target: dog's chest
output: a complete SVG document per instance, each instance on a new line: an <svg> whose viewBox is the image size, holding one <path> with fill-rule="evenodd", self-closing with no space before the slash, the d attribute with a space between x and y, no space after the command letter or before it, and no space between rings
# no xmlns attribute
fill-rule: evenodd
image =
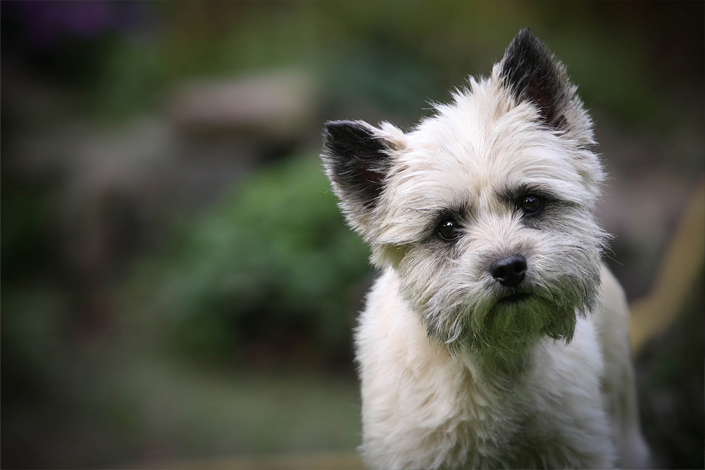
<svg viewBox="0 0 705 470"><path fill-rule="evenodd" d="M561 434L563 417L560 407L560 397L543 395L544 391L538 390L531 385L535 377L517 377L513 383L504 384L501 389L494 386L481 386L476 383L460 392L457 406L460 412L455 423L449 419L445 432L447 438L460 451L456 456L449 455L448 464L455 467L464 460L466 465L475 468L493 468L507 466L514 468L545 468L548 461L560 461L563 457L559 455L565 448L565 440ZM443 403L437 403L438 408L443 408Z"/></svg>
<svg viewBox="0 0 705 470"><path fill-rule="evenodd" d="M362 447L377 455L389 452L392 458L386 462L402 462L407 459L410 466L402 465L398 468L412 468L422 462L422 468L495 468L499 467L522 468L538 468L572 466L580 459L568 450L572 447L563 434L565 417L560 408L560 397L536 396L537 391L529 384L518 381L512 388L500 391L478 386L469 375L446 382L446 390L437 383L433 386L420 384L416 390L410 382L400 392L387 395L386 400L366 397L371 403L364 403L365 435L377 437L364 443ZM384 415L371 416L368 412L380 405L379 410L386 408Z"/></svg>
<svg viewBox="0 0 705 470"><path fill-rule="evenodd" d="M389 452L390 459L386 462L408 463L397 468L413 468L421 462L424 468L464 467L475 468L517 467L530 468L546 467L546 460L556 462L564 458L556 453L565 447L560 431L560 411L551 414L544 400L526 394L532 389L519 382L510 390L497 391L479 387L467 373L460 373L449 381L422 383L409 381L395 391L388 390L384 396L377 389L373 395L367 394L363 386L363 413L366 441L363 445L363 452L379 456Z"/></svg>

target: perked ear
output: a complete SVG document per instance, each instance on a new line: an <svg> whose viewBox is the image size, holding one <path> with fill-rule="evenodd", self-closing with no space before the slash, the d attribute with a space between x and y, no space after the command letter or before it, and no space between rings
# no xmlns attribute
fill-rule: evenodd
<svg viewBox="0 0 705 470"><path fill-rule="evenodd" d="M517 102L529 101L537 106L542 120L548 127L558 131L562 131L574 138L592 143L592 123L577 93L577 87L570 83L565 67L529 29L525 28L520 31L509 45L499 66L499 75L503 85L510 90Z"/></svg>
<svg viewBox="0 0 705 470"><path fill-rule="evenodd" d="M384 190L385 182L392 165L390 150L398 145L398 140L389 134L389 129L395 129L401 136L401 131L388 124L379 129L372 126L363 121L331 121L326 123L323 135L323 154L321 155L327 175L331 181L335 192L341 202L341 206L350 224L364 235L369 234L370 220Z"/></svg>

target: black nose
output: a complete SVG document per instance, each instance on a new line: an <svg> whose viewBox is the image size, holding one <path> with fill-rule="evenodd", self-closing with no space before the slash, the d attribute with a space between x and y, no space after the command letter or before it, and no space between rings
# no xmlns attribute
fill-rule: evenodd
<svg viewBox="0 0 705 470"><path fill-rule="evenodd" d="M507 257L494 261L490 266L490 274L501 284L508 287L513 287L519 285L523 280L525 276L527 268L527 263L525 258L522 255L514 254Z"/></svg>

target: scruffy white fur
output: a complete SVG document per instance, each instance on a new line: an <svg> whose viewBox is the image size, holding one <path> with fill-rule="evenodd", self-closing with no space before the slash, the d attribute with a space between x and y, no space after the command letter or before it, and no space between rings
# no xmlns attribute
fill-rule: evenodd
<svg viewBox="0 0 705 470"><path fill-rule="evenodd" d="M649 453L640 432L628 338L628 312L622 288L600 260L607 236L592 216L604 172L593 151L592 124L561 65L530 32L522 30L487 80L469 80L469 89L456 92L452 104L437 106L437 114L406 134L386 122L377 129L361 121L328 123L323 160L348 221L371 245L373 263L385 270L369 294L354 337L362 387L363 459L370 468L391 470L453 468L581 468L644 467ZM492 262L517 253L525 257L527 268L518 284L503 284L492 270ZM533 194L545 195L540 212L530 213L514 201ZM459 226L452 241L438 236L438 222L450 218ZM536 88L531 80L538 69L547 86ZM512 295L522 295L520 301L508 301Z"/></svg>

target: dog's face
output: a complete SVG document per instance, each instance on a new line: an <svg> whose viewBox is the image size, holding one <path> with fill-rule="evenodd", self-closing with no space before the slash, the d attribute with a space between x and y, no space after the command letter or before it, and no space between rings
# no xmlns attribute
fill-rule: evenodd
<svg viewBox="0 0 705 470"><path fill-rule="evenodd" d="M323 162L348 221L371 245L374 264L393 267L398 274L402 295L426 326L431 336L451 346L464 345L489 349L509 357L544 335L570 340L577 317L595 303L600 280L600 262L605 236L592 215L603 175L599 160L590 150L593 144L591 122L561 64L531 33L524 29L511 43L502 61L494 67L491 77L478 83L471 78L470 89L455 95L453 104L437 107L437 114L406 134L386 122L377 128L360 121L337 121L326 124Z"/></svg>

